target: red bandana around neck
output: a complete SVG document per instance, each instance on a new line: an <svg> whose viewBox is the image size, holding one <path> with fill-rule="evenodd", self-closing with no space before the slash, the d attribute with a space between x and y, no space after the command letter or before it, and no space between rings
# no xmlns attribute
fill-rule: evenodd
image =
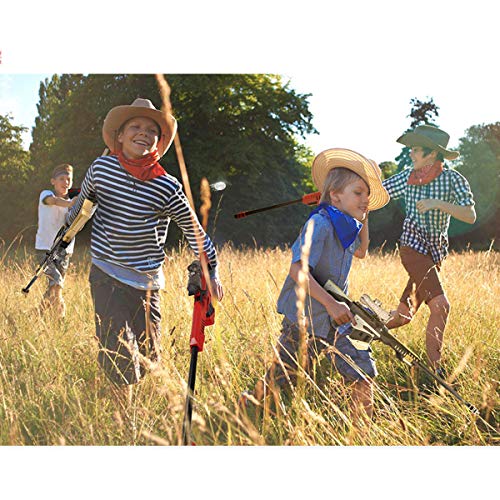
<svg viewBox="0 0 500 500"><path fill-rule="evenodd" d="M167 173L162 166L158 163L160 156L157 149L139 159L130 159L125 157L122 151L115 152L123 168L134 177L143 181L150 180L165 174Z"/></svg>
<svg viewBox="0 0 500 500"><path fill-rule="evenodd" d="M409 185L424 185L428 184L438 177L443 171L443 164L441 161L437 161L432 164L425 166L418 170L412 170L407 183Z"/></svg>

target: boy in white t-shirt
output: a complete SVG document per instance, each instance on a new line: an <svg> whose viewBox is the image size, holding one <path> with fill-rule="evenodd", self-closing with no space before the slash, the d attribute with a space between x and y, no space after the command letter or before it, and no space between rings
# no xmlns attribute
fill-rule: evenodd
<svg viewBox="0 0 500 500"><path fill-rule="evenodd" d="M38 226L35 247L41 258L45 257L46 251L51 249L54 240L61 227L65 224L65 218L66 214L76 201L76 197L72 199L69 198L69 190L72 186L73 176L73 167L68 164L61 164L54 168L51 179L53 190L45 190L40 193L38 208ZM48 277L48 288L44 295L41 307L42 311L50 307L54 307L60 317L65 317L65 305L62 293L65 275L69 264L69 260L73 252L74 244L74 239L68 246L62 257L52 262L47 268L45 273Z"/></svg>

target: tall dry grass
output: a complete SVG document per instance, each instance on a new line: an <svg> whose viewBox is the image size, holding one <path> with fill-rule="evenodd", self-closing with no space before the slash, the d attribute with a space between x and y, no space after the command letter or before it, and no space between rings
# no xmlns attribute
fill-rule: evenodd
<svg viewBox="0 0 500 500"><path fill-rule="evenodd" d="M498 324L499 271L496 251L452 254L444 264L443 281L453 308L445 336L444 361L460 395L480 408L482 417L497 430L497 434L446 393L422 394L420 381L384 345L373 345L379 373L376 382L374 420L369 428L353 426L349 416L349 391L323 358L299 395L291 398L277 415L271 412L239 411L237 402L242 391L252 388L272 361L281 322L274 305L289 267L289 252L281 250L237 250L227 246L219 252L225 297L216 310L216 325L206 329L207 341L199 359L193 422L193 440L199 445L475 445L498 444L499 418L500 342ZM180 444L189 360L189 336L193 303L186 291L186 269L194 255L188 250L171 251L166 260L167 289L162 293L163 333L163 361L135 388L131 408L125 409L119 405L113 389L96 364L97 348L88 280L89 260L81 247L72 262L66 283L67 318L59 321L49 314L40 317L37 308L46 283L43 276L26 298L20 292L37 265L33 257L19 250L10 258L1 257L0 298L0 445L79 445ZM363 260L355 260L351 274L350 295L357 299L363 292L380 299L386 307L395 307L406 280L397 255L373 253ZM424 339L427 311L422 309L412 323L395 333L405 343L425 359Z"/></svg>

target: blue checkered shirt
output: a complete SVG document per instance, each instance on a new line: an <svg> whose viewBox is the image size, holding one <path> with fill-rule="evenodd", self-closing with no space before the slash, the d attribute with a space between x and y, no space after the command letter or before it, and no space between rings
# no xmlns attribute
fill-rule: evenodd
<svg viewBox="0 0 500 500"><path fill-rule="evenodd" d="M450 215L438 209L430 210L421 214L416 208L416 203L422 199L438 199L446 202L464 206L474 205L473 195L468 182L465 177L455 170L444 165L442 174L427 185L408 185L407 181L413 168L408 168L382 182L392 199L403 198L406 206L406 215L400 240L400 246L408 246L425 255L430 254L435 264L440 262L448 255L448 231L450 220Z"/></svg>

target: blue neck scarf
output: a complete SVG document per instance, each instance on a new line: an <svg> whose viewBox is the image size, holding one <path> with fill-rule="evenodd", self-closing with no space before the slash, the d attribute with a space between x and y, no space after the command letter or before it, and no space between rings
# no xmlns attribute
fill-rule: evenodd
<svg viewBox="0 0 500 500"><path fill-rule="evenodd" d="M320 203L309 215L308 220L315 214L320 212L323 208L327 213L333 227L344 249L348 248L355 240L359 233L362 227L361 223L349 215L326 203Z"/></svg>

